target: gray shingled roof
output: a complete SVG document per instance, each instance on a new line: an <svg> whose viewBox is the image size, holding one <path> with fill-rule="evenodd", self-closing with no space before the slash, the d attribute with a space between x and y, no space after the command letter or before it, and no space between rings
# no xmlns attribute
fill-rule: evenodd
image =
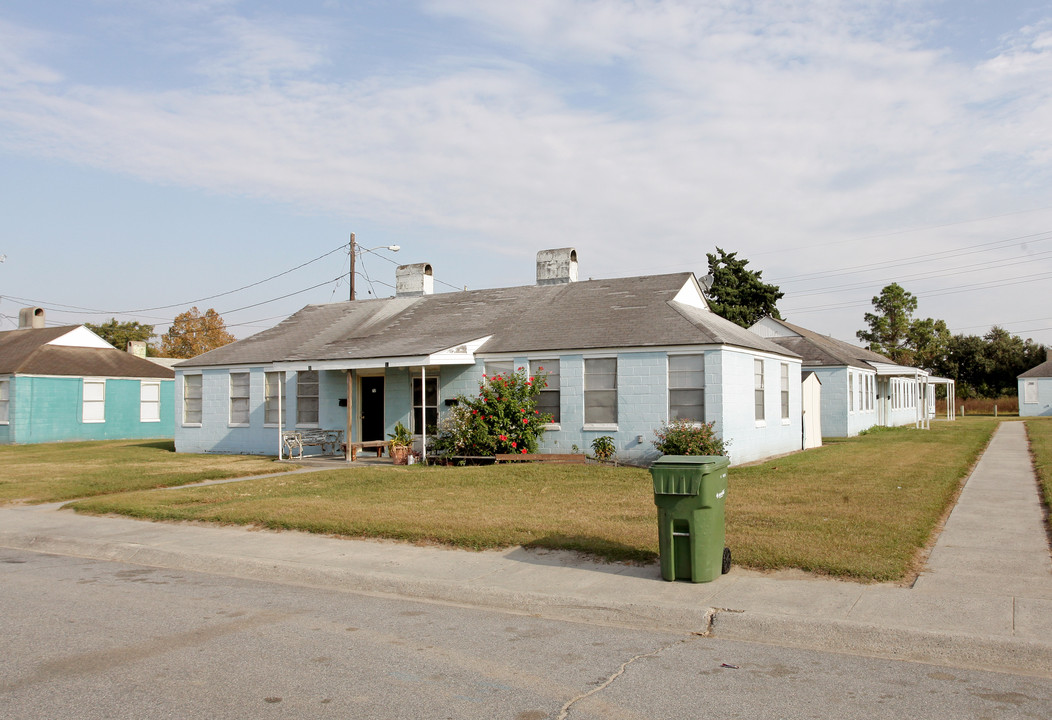
<svg viewBox="0 0 1052 720"><path fill-rule="evenodd" d="M180 368L294 361L353 360L424 356L491 335L479 353L537 352L627 347L657 347L673 345L723 344L793 356L791 352L710 312L690 307L672 301L692 276L691 272L666 275L596 280L545 286L528 286L437 294L411 298L373 299L307 306L272 329L181 363Z"/></svg>
<svg viewBox="0 0 1052 720"><path fill-rule="evenodd" d="M1052 377L1052 358L1051 358L1043 363L1019 375L1018 378L1031 378Z"/></svg>
<svg viewBox="0 0 1052 720"><path fill-rule="evenodd" d="M51 345L47 344L78 328L80 326L65 326L53 328L25 329L0 332L0 374L24 374L74 376L150 378L170 379L175 377L173 370L113 348L91 348Z"/></svg>
<svg viewBox="0 0 1052 720"><path fill-rule="evenodd" d="M782 320L769 318L775 322L798 334L800 337L771 337L771 341L793 352L802 357L804 366L821 366L826 367L847 366L870 369L872 362L897 365L892 359L869 350L807 329Z"/></svg>

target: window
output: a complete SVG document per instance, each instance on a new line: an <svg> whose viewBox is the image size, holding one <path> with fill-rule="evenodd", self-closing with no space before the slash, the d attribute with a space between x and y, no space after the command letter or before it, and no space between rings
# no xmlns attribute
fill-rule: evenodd
<svg viewBox="0 0 1052 720"><path fill-rule="evenodd" d="M83 413L82 418L84 423L98 423L105 422L105 380L89 380L85 379L83 385Z"/></svg>
<svg viewBox="0 0 1052 720"><path fill-rule="evenodd" d="M185 375L183 378L183 424L200 424L202 421L202 376L198 374L194 375Z"/></svg>
<svg viewBox="0 0 1052 720"><path fill-rule="evenodd" d="M765 394L764 365L763 360L754 359L754 412L756 421L761 422L765 420Z"/></svg>
<svg viewBox="0 0 1052 720"><path fill-rule="evenodd" d="M848 374L848 392L849 408L849 412L854 412L855 408L854 397L854 374L850 372Z"/></svg>
<svg viewBox="0 0 1052 720"><path fill-rule="evenodd" d="M266 372L265 377L265 424L285 426L286 418L286 413L284 393L285 372ZM280 407L280 418L279 415L279 405Z"/></svg>
<svg viewBox="0 0 1052 720"><path fill-rule="evenodd" d="M858 376L857 389L857 407L860 413L865 409L864 404L864 393L863 384L864 376L860 375Z"/></svg>
<svg viewBox="0 0 1052 720"><path fill-rule="evenodd" d="M789 388L789 366L785 363L781 363L780 380L781 419L787 421L790 419L789 410L789 399L790 395Z"/></svg>
<svg viewBox="0 0 1052 720"><path fill-rule="evenodd" d="M488 361L484 363L484 371L488 378L492 378L502 374L512 375L514 371L514 361L508 361Z"/></svg>
<svg viewBox="0 0 1052 720"><path fill-rule="evenodd" d="M250 372L230 372L230 383L229 424L234 425L249 425L249 420Z"/></svg>
<svg viewBox="0 0 1052 720"><path fill-rule="evenodd" d="M297 375L297 426L314 425L319 424L319 380L318 371L299 371Z"/></svg>
<svg viewBox="0 0 1052 720"><path fill-rule="evenodd" d="M618 420L617 413L617 358L585 358L584 363L584 380L585 424L616 424Z"/></svg>
<svg viewBox="0 0 1052 720"><path fill-rule="evenodd" d="M1033 404L1038 402L1038 385L1036 380L1024 380L1024 403L1029 404ZM0 393L3 393L2 384L0 384ZM0 402L2 402L4 396L0 395ZM0 419L2 419L6 416L0 415Z"/></svg>
<svg viewBox="0 0 1052 720"><path fill-rule="evenodd" d="M141 381L140 388L140 422L160 422L160 382Z"/></svg>
<svg viewBox="0 0 1052 720"><path fill-rule="evenodd" d="M431 430L438 424L438 379L434 377L426 377L426 388L421 377L413 377L413 434L423 434L425 430Z"/></svg>
<svg viewBox="0 0 1052 720"><path fill-rule="evenodd" d="M669 408L668 415L670 420L684 419L705 422L704 391L705 386L704 367L704 354L693 355L668 355L668 366Z"/></svg>
<svg viewBox="0 0 1052 720"><path fill-rule="evenodd" d="M543 414L550 414L552 418L552 423L559 423L561 419L560 364L558 359L540 361L531 364L531 375L535 376L541 373L547 373L546 381L548 385L542 389L538 397L536 409Z"/></svg>
<svg viewBox="0 0 1052 720"><path fill-rule="evenodd" d="M0 379L0 424L9 424L9 403L10 383L9 379Z"/></svg>

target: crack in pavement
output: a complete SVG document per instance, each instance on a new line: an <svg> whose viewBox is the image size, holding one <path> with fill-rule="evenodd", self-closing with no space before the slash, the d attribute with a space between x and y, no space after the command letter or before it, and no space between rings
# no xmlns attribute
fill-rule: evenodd
<svg viewBox="0 0 1052 720"><path fill-rule="evenodd" d="M603 690L609 686L623 674L629 666L639 660L656 656L682 643L690 642L694 637L690 637L681 639L650 652L636 655L620 665L619 669L598 686L587 692L579 695L568 701L560 710L557 720L566 720L573 705Z"/></svg>

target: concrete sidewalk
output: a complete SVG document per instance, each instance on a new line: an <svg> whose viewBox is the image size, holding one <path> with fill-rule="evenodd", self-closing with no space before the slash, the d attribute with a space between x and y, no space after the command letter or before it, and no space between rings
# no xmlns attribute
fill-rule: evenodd
<svg viewBox="0 0 1052 720"><path fill-rule="evenodd" d="M571 553L523 550L472 552L387 542L342 540L294 532L274 532L200 525L143 522L122 518L81 516L53 505L0 508L0 547L93 558L357 592L390 594L417 599L477 606L572 620L691 631L720 637L1052 677L1052 565L1039 497L1022 422L1003 422L970 478L914 588L819 579L801 572L759 573L736 568L715 582L703 584L662 582L657 564L644 567L590 562Z"/></svg>

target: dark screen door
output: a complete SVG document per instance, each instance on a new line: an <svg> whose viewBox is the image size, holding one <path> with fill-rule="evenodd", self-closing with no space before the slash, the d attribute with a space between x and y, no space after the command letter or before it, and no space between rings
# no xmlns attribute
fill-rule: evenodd
<svg viewBox="0 0 1052 720"><path fill-rule="evenodd" d="M361 441L384 440L384 377L362 377L360 385L361 391Z"/></svg>

